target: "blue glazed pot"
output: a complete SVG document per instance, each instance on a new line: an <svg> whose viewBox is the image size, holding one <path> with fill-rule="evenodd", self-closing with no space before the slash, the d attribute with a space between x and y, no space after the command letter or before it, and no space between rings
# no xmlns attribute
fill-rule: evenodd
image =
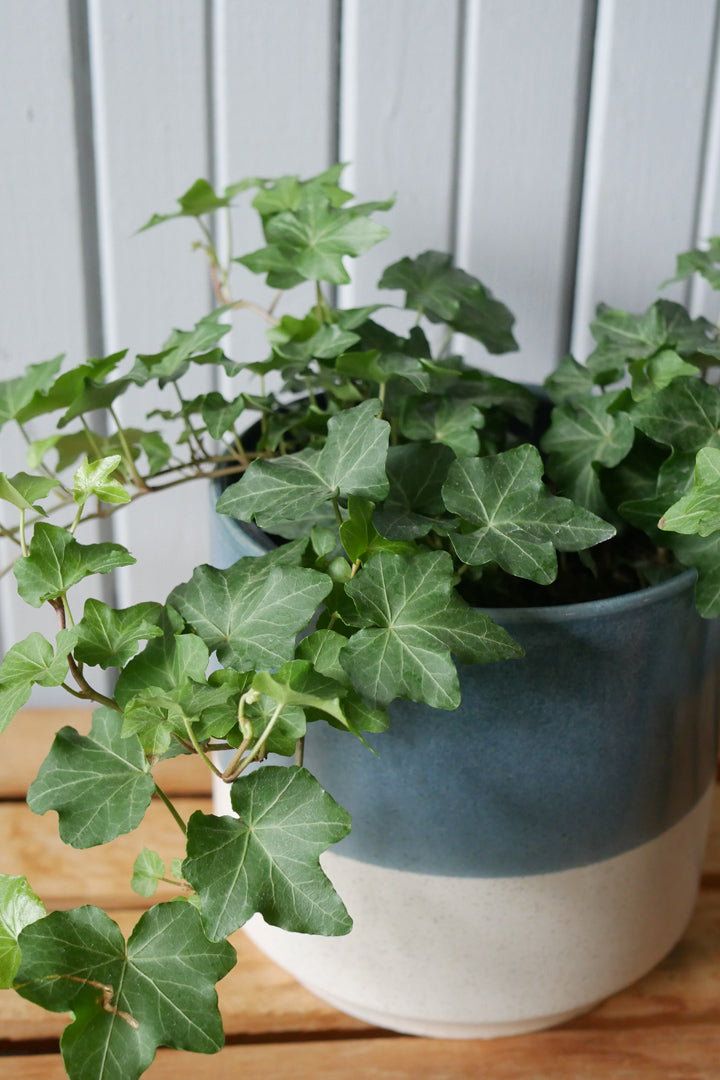
<svg viewBox="0 0 720 1080"><path fill-rule="evenodd" d="M693 605L694 572L688 571L661 585L613 599L569 606L489 611L527 650L524 660L459 668L463 704L450 714L407 702L394 702L390 731L370 738L379 756L373 756L357 740L324 725L313 725L306 740L305 765L353 817L352 834L324 856L323 865L346 903L356 925L349 937L328 939L289 934L254 918L247 928L252 939L315 993L355 1016L405 1032L452 1037L484 1037L528 1031L558 1023L585 1010L647 972L674 946L686 927L696 899L717 757L716 663L720 649L720 626L698 618ZM218 565L267 549L270 541L218 516L215 557Z"/></svg>

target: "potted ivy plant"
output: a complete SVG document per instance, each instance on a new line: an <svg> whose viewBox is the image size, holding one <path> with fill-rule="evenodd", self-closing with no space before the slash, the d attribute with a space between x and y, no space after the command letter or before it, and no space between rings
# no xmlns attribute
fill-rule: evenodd
<svg viewBox="0 0 720 1080"><path fill-rule="evenodd" d="M661 299L640 317L601 307L592 328L597 346L584 365L565 357L541 393L467 366L451 347L456 334L475 337L493 354L516 349L511 313L488 289L437 251L401 260L384 271L380 287L400 291L417 320L405 335L384 328L377 304L345 311L332 307L327 287L349 281L344 259L360 255L388 233L376 219L392 202L353 203L337 166L309 180L252 178L218 193L200 180L181 197L175 214L153 215L148 227L182 215L197 219L220 306L186 331L173 331L160 353L95 358L63 372L58 358L0 384L0 424L19 423L30 441L28 472L0 476L4 534L18 549L12 569L21 598L48 613L54 631L34 632L10 648L0 667L0 733L39 686L60 686L96 707L89 736L61 728L27 796L33 812L56 811L62 840L89 849L137 828L153 796L162 800L179 827L180 858L140 852L132 881L148 897L161 877L177 882L178 898L145 911L127 941L107 914L93 906L48 914L25 878L0 877L0 984L52 1010L74 1014L60 1042L69 1077L140 1077L161 1045L210 1053L223 1045L214 986L236 961L226 937L240 926L318 993L363 1017L408 1031L459 1036L508 1033L559 1022L637 977L670 949L688 921L696 889L715 760L711 683L717 653L720 393L707 374L720 357L716 328ZM114 609L95 597L75 611L73 586L135 561L123 545L78 540L82 522L201 476L216 490L216 556L159 602ZM234 310L258 306L233 297L234 262L268 277L268 355L240 365L221 349ZM217 813L184 819L153 777L156 763L175 754L199 754L218 791ZM220 260L210 223L251 190L266 244L251 254ZM122 427L114 402L157 386L174 394L165 429ZM186 393L184 376L196 364L217 366L239 384L233 395ZM715 284L720 242L680 258L678 276L699 271ZM287 291L309 281L316 285L310 312L280 315ZM667 899L665 915L645 913L661 888Z"/></svg>

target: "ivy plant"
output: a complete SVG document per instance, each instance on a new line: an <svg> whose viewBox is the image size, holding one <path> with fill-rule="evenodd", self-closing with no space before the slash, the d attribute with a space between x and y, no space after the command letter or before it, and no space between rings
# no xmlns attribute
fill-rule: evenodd
<svg viewBox="0 0 720 1080"><path fill-rule="evenodd" d="M36 685L59 687L95 708L89 735L62 727L27 795L32 812L56 812L60 837L73 848L95 848L137 828L154 798L162 801L178 827L177 852L139 851L131 882L138 895L152 899L160 879L176 887L177 898L148 908L126 940L109 916L94 906L48 912L25 878L0 875L0 985L72 1019L60 1042L72 1080L134 1080L151 1064L158 1045L214 1053L223 1042L215 985L236 962L228 936L255 914L286 930L333 935L349 933L352 919L321 868L319 856L350 830L349 815L303 766L304 739L314 723L328 723L345 739L381 737L399 697L436 708L438 731L461 699L457 665L521 660L522 649L483 608L593 598L644 587L690 566L697 570L697 608L708 618L720 614L720 393L713 379L720 349L716 325L660 297L638 316L600 305L591 327L596 346L584 361L563 357L541 393L465 363L457 350L468 336L496 356L516 349L511 311L482 283L435 250L394 262L379 279L389 301L343 311L334 305L334 287L350 281L349 262L385 238L392 199L358 204L340 185L340 165L309 179L253 177L218 192L201 179L179 198L177 211L151 216L147 229L179 217L195 219L217 298L215 310L170 333L160 352L111 354L68 367L61 356L30 365L23 374L0 384L0 427L16 426L28 442L26 471L0 476L0 531L16 554L9 567L21 598L40 613L39 628L10 647L0 665L0 733L14 721ZM136 562L123 544L83 540L84 522L111 518L126 505L202 477L218 486L217 512L267 530L268 553L221 568L202 564L165 599L113 609L98 591L79 612L74 589ZM175 755L197 755L216 779L230 786L234 818L195 812L187 822L156 780L157 763ZM265 242L257 251L220 258L213 237L239 201L252 198ZM224 352L233 320L256 314L268 325L264 354L239 363ZM677 278L699 273L720 288L720 239L679 257ZM266 306L236 296L236 277L264 275L271 294ZM117 402L152 397L143 426L123 426ZM222 374L231 391L189 389L197 365ZM296 287L314 288L310 310L284 310ZM408 314L405 333L386 328L382 311L399 306Z"/></svg>

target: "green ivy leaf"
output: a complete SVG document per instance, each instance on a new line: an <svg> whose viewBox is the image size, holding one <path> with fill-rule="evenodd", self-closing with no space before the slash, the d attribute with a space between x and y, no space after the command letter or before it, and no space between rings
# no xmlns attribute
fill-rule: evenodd
<svg viewBox="0 0 720 1080"><path fill-rule="evenodd" d="M596 318L589 327L598 344L586 363L599 386L623 378L626 364L630 361L648 359L662 350L668 349L676 351L682 359L706 362L720 358L720 349L715 328L709 321L701 317L693 320L683 306L666 300L654 302L642 315L633 315L620 310L613 310L602 304L598 306Z"/></svg>
<svg viewBox="0 0 720 1080"><path fill-rule="evenodd" d="M410 397L405 399L400 419L401 432L410 440L444 444L451 448L457 457L477 456L479 448L477 429L484 427L484 416L475 405L465 402L458 402L445 398L426 397Z"/></svg>
<svg viewBox="0 0 720 1080"><path fill-rule="evenodd" d="M537 448L526 444L487 458L462 458L451 465L443 490L443 497L448 510L459 515L474 528L468 532L462 530L451 534L451 541L459 559L470 565L497 564L508 573L546 585L557 578L557 551L576 551L586 549L614 536L615 528L568 499L552 496L543 483L543 462Z"/></svg>
<svg viewBox="0 0 720 1080"><path fill-rule="evenodd" d="M365 625L348 642L341 655L341 662L359 693L382 707L398 696L447 709L455 708L461 701L456 669L449 654L452 650L462 663L479 663L522 656L522 648L486 615L466 604L453 589L454 572L451 556L445 552L424 552L411 559L382 552L369 562L345 587Z"/></svg>
<svg viewBox="0 0 720 1080"><path fill-rule="evenodd" d="M21 471L9 479L5 473L0 472L0 499L9 502L20 510L31 510L46 516L44 508L37 504L37 500L44 498L52 490L58 486L58 482L50 478L31 475Z"/></svg>
<svg viewBox="0 0 720 1080"><path fill-rule="evenodd" d="M449 447L413 443L390 447L387 460L387 474L389 482L389 494L383 505L374 512L373 518L375 526L383 536L396 541L409 541L426 535L433 529L442 530L443 526L441 519L446 513L442 493L442 487L455 456Z"/></svg>
<svg viewBox="0 0 720 1080"><path fill-rule="evenodd" d="M81 662L106 668L116 667L121 668L136 654L141 640L148 640L162 635L162 628L158 625L163 609L161 604L150 602L143 602L124 609L114 609L100 601L90 598L86 601L82 620L75 626L78 637L75 652L76 659Z"/></svg>
<svg viewBox="0 0 720 1080"><path fill-rule="evenodd" d="M57 636L57 649L55 653L52 646L39 632L34 632L8 650L0 667L0 732L4 731L19 710L29 700L33 685L58 686L63 682L68 672L68 653L72 651L77 637L76 630L63 630Z"/></svg>
<svg viewBox="0 0 720 1080"><path fill-rule="evenodd" d="M236 195L250 187L255 186L260 182L257 178L250 178L228 186L223 195L218 195L214 190L211 184L205 178L198 178L183 195L178 198L179 210L168 214L160 214L154 213L148 221L137 232L141 232L169 220L182 217L198 218L206 214L212 213L220 209L230 207L232 198Z"/></svg>
<svg viewBox="0 0 720 1080"><path fill-rule="evenodd" d="M64 727L56 734L52 747L28 793L28 804L33 812L41 815L51 809L58 813L60 838L75 848L87 848L105 843L138 827L156 788L138 739L121 737L122 716L113 709L102 707L95 710L90 735L80 735L71 727Z"/></svg>
<svg viewBox="0 0 720 1080"><path fill-rule="evenodd" d="M637 404L632 411L632 421L647 436L664 445L672 446L677 452L694 454L704 446L720 446L720 389L696 378L680 378L672 381L669 386Z"/></svg>
<svg viewBox="0 0 720 1080"><path fill-rule="evenodd" d="M72 1012L74 1019L62 1034L61 1048L66 1069L75 1080L136 1080L151 1065L158 1045L204 1053L218 1052L224 1040L214 984L230 971L236 961L235 952L228 942L211 943L206 937L199 914L189 904L170 902L155 906L141 916L126 944L118 925L97 907L87 906L68 911L57 911L25 928L19 937L23 960L14 987L20 995L53 1012Z"/></svg>
<svg viewBox="0 0 720 1080"><path fill-rule="evenodd" d="M720 289L720 237L715 236L709 239L707 249L696 248L678 255L676 262L676 273L674 277L662 283L661 288L673 283L686 280L698 271L714 290Z"/></svg>
<svg viewBox="0 0 720 1080"><path fill-rule="evenodd" d="M374 507L372 503L356 496L350 496L348 500L348 515L339 528L340 540L350 561L354 563L360 560L364 562L380 551L393 551L399 554L414 555L416 550L412 544L387 539L378 533L372 521Z"/></svg>
<svg viewBox="0 0 720 1080"><path fill-rule="evenodd" d="M566 355L555 369L546 379L543 385L553 403L560 404L578 397L588 397L592 392L594 384L593 376L587 368L579 363L570 355Z"/></svg>
<svg viewBox="0 0 720 1080"><path fill-rule="evenodd" d="M334 417L328 422L328 438L322 450L308 449L272 460L256 459L237 483L227 488L217 503L217 511L244 520L255 519L261 528L271 528L279 523L302 517L332 498L340 496L358 495L376 502L384 498L389 490L385 469L390 427L387 422L376 418L382 404L376 399L371 399Z"/></svg>
<svg viewBox="0 0 720 1080"><path fill-rule="evenodd" d="M476 278L459 269L453 267L451 255L435 251L427 251L414 259L405 258L387 268L378 283L378 288L401 289L406 292L405 307L422 312L433 322L444 322L453 329L482 342L490 353L501 353L518 349L512 331L514 318L505 305L493 298L489 290Z"/></svg>
<svg viewBox="0 0 720 1080"><path fill-rule="evenodd" d="M163 860L157 852L145 847L135 860L133 867L133 873L131 881L131 887L136 894L148 898L156 893L159 882L165 875L165 865Z"/></svg>
<svg viewBox="0 0 720 1080"><path fill-rule="evenodd" d="M270 287L287 288L303 280L326 281L335 284L347 284L350 280L342 260L345 255L358 256L389 235L389 230L370 219L369 215L375 211L390 209L394 200L346 207L333 206L326 193L318 187L309 187L302 192L298 206L263 218L266 247L236 260L255 273L268 272L267 283Z"/></svg>
<svg viewBox="0 0 720 1080"><path fill-rule="evenodd" d="M102 382L87 376L83 378L83 386L57 423L57 428L64 428L74 418L96 410L106 410L132 385L132 380L128 377L119 378L110 382ZM115 362L115 367L126 355L128 350L123 350L108 358Z"/></svg>
<svg viewBox="0 0 720 1080"><path fill-rule="evenodd" d="M88 384L86 380L102 383L117 366L125 354L117 353L104 357L92 358L61 374L53 381L51 386L44 390L37 390L30 401L17 415L18 422L25 423L31 419L62 409L67 409L79 396Z"/></svg>
<svg viewBox="0 0 720 1080"><path fill-rule="evenodd" d="M35 394L44 392L51 386L63 360L62 354L51 360L29 365L23 375L12 378L8 380L0 381L0 429L10 420L16 419Z"/></svg>
<svg viewBox="0 0 720 1080"><path fill-rule="evenodd" d="M112 478L112 474L117 470L122 460L121 455L113 455L91 462L86 458L74 475L73 498L78 505L83 506L91 496L96 496L99 500L114 504L121 504L130 502L130 495L119 481Z"/></svg>
<svg viewBox="0 0 720 1080"><path fill-rule="evenodd" d="M612 412L621 391L593 397L579 398L556 407L553 412L552 422L541 443L542 449L549 454L547 465L549 475L563 493L580 505L601 516L608 511L600 485L599 466L611 468L621 462L631 449L634 438L633 420L623 411Z"/></svg>
<svg viewBox="0 0 720 1080"><path fill-rule="evenodd" d="M313 633L299 643L296 652L297 659L285 665L273 674L262 672L255 676L253 686L277 702L301 707L308 723L322 719L339 730L349 730L356 734L362 731L385 731L389 724L389 718L385 710L372 709L354 689L351 681L340 663L339 655L348 640L333 631L321 630Z"/></svg>
<svg viewBox="0 0 720 1080"><path fill-rule="evenodd" d="M245 402L242 395L228 402L219 392L214 391L202 396L201 415L211 437L218 440L227 432L232 430L237 419L245 409Z"/></svg>
<svg viewBox="0 0 720 1080"><path fill-rule="evenodd" d="M296 634L306 627L320 603L331 589L332 583L328 576L310 569L279 565L275 559L263 556L258 558L244 557L227 569L220 570L206 565L198 567L189 582L174 589L169 600L210 650L217 650L218 659L223 666L242 671L276 667L293 657Z"/></svg>
<svg viewBox="0 0 720 1080"><path fill-rule="evenodd" d="M421 361L398 351L382 352L378 349L344 353L337 358L335 369L340 374L382 385L396 378L404 378L420 390L427 390L431 382Z"/></svg>
<svg viewBox="0 0 720 1080"><path fill-rule="evenodd" d="M688 494L675 503L666 510L659 524L661 529L684 534L698 533L702 538L720 529L720 449L705 447L698 452L692 486Z"/></svg>
<svg viewBox="0 0 720 1080"><path fill-rule="evenodd" d="M136 561L125 548L118 544L104 543L86 545L78 543L68 530L43 522L39 522L35 525L28 555L15 563L13 569L17 582L18 593L30 606L41 607L42 603L60 596L72 586L92 574L104 574L120 566L131 565Z"/></svg>
<svg viewBox="0 0 720 1080"><path fill-rule="evenodd" d="M683 376L698 376L700 369L694 365L686 363L674 349L664 349L647 359L641 359L630 362L628 366L629 373L632 377L631 392L634 400L640 401L654 394L668 386L675 378Z"/></svg>
<svg viewBox="0 0 720 1080"><path fill-rule="evenodd" d="M661 534L665 545L671 549L682 565L696 569L698 574L695 590L695 601L698 612L703 618L716 618L720 616L720 531L716 531L707 536L695 535L685 535L665 531Z"/></svg>
<svg viewBox="0 0 720 1080"><path fill-rule="evenodd" d="M46 912L44 905L31 889L25 877L4 875L0 874L0 989L10 988L20 965L21 958L18 937L23 928L45 916Z"/></svg>
<svg viewBox="0 0 720 1080"><path fill-rule="evenodd" d="M240 370L239 366L224 355L221 349L212 348L231 330L230 324L222 321L228 307L220 307L198 321L191 331L173 330L159 354L139 354L129 377L132 382L142 385L153 378L157 379L161 388L171 382L175 382L187 372L191 362L199 365L208 364L214 367L222 366L228 375L234 375Z"/></svg>
<svg viewBox="0 0 720 1080"><path fill-rule="evenodd" d="M601 385L621 379L624 374L626 362L633 359L646 359L667 344L666 325L660 305L655 302L644 314L636 315L601 304L597 306L596 317L590 324L590 329L597 345L585 364L597 383Z"/></svg>
<svg viewBox="0 0 720 1080"><path fill-rule="evenodd" d="M252 774L235 780L231 789L232 807L238 818L208 816L196 811L188 823L187 857L183 867L185 877L200 895L206 931L213 941L223 938L245 923L252 914L259 911L267 922L297 932L331 935L346 934L353 923L320 866L319 855L350 832L350 817L304 768L264 766Z"/></svg>

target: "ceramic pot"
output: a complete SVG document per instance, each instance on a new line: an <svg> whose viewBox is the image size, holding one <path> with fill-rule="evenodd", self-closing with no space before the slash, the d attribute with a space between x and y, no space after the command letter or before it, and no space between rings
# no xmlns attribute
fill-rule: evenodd
<svg viewBox="0 0 720 1080"><path fill-rule="evenodd" d="M391 730L370 738L379 756L375 758L356 738L316 723L306 737L305 765L353 817L352 834L325 854L322 863L355 921L348 937L326 938L287 933L255 917L245 929L253 941L315 994L354 1016L402 1032L444 1037L488 1037L526 1032L561 1023L635 981L659 962L682 936L696 901L715 776L717 704L715 671L720 641L718 621L700 620L693 607L693 570L657 586L616 598L570 606L489 611L527 650L524 660L459 668L463 704L448 713L405 702L393 702ZM216 564L265 549L266 538L248 536L236 522L220 518ZM230 812L227 789L219 784L217 812Z"/></svg>

